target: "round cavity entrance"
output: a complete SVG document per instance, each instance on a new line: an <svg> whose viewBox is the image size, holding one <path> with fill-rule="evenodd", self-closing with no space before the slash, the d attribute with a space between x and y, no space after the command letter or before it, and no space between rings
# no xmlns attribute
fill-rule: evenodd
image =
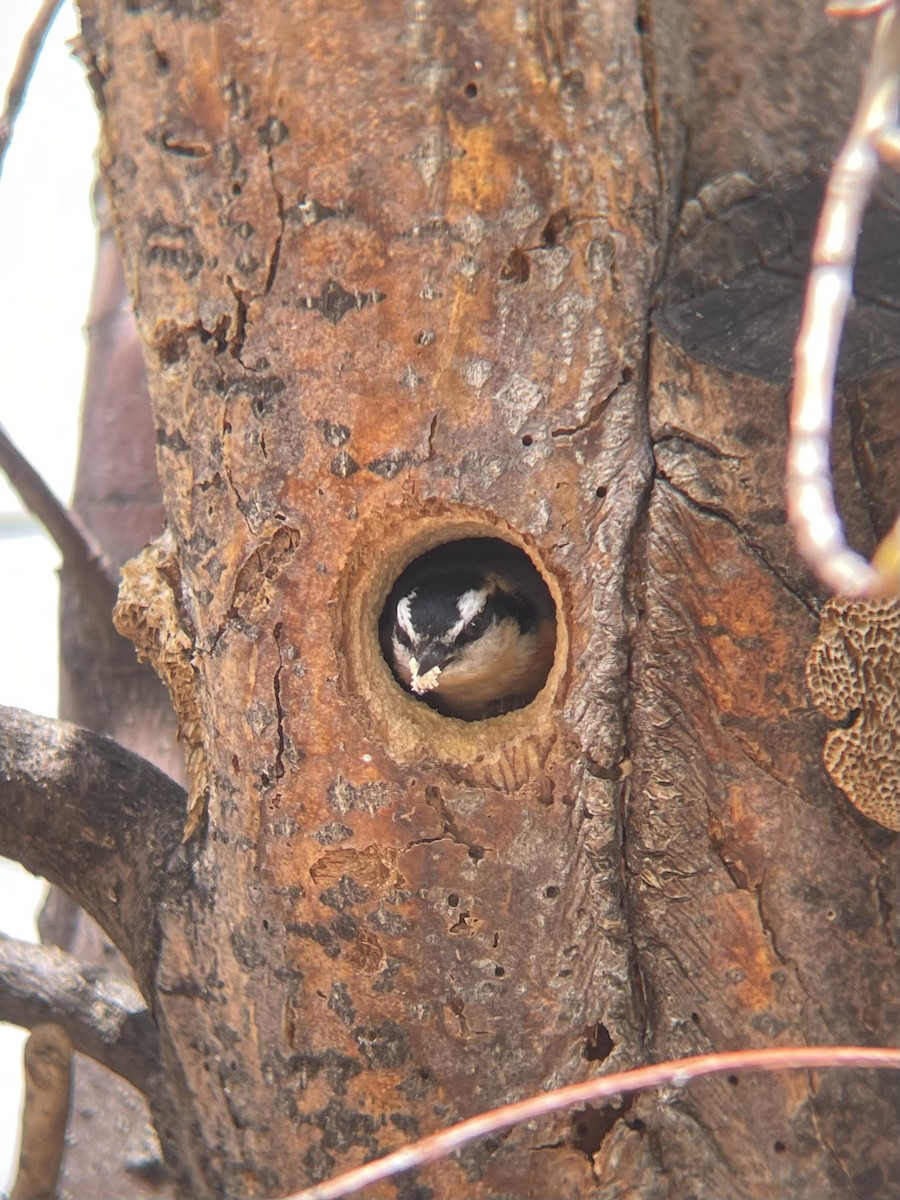
<svg viewBox="0 0 900 1200"><path fill-rule="evenodd" d="M394 582L379 618L379 638L382 654L401 688L442 716L477 722L513 712L530 704L546 684L553 665L557 636L557 609L544 578L527 552L501 539L487 536L461 538L436 545L412 560Z"/></svg>
<svg viewBox="0 0 900 1200"><path fill-rule="evenodd" d="M395 761L405 764L438 761L490 772L496 765L503 778L519 779L528 755L520 761L512 747L553 732L569 656L565 598L560 583L542 559L539 549L495 514L466 505L431 499L388 506L361 524L340 577L334 605L334 647L339 668L338 685L368 735L378 740ZM542 582L556 618L545 634L555 645L552 664L541 687L540 677L531 685L539 689L529 704L521 690L516 702L525 705L487 718L473 716L461 719L437 712L432 702L417 695L393 671L382 645L383 617L397 586L415 564L433 552L452 546L457 555L467 542L491 549L491 566L513 564L539 590ZM429 668L420 662L419 678Z"/></svg>

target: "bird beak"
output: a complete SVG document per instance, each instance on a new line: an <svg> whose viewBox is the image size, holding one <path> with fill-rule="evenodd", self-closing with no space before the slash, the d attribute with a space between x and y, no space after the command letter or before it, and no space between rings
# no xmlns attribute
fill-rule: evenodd
<svg viewBox="0 0 900 1200"><path fill-rule="evenodd" d="M445 651L437 652L432 649L426 649L422 654L421 660L413 657L408 661L411 675L410 686L415 695L422 695L426 692L433 690L439 686L439 678L442 668L447 662L448 656Z"/></svg>

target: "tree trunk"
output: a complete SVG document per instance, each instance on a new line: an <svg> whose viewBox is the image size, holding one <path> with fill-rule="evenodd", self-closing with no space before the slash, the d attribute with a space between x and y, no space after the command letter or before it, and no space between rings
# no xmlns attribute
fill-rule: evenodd
<svg viewBox="0 0 900 1200"><path fill-rule="evenodd" d="M819 765L826 723L807 700L802 679L820 595L794 556L782 516L786 354L799 305L799 253L814 205L805 175L832 154L855 93L862 33L825 26L816 3L771 4L759 29L750 6L590 3L392 5L81 3L85 41L105 127L102 159L147 362L170 539L133 567L119 618L169 683L187 747L197 834L173 857L154 923L134 931L126 947L158 1027L169 1114L159 1117L165 1149L190 1196L274 1196L481 1109L595 1072L699 1050L817 1041L885 1043L898 1017L891 836L856 814ZM888 1197L897 1167L890 1082L860 1074L719 1081L516 1129L400 1186L403 1197ZM398 688L378 650L377 618L396 575L425 549L471 535L503 538L528 552L557 604L557 654L545 688L528 708L478 723L444 718ZM882 445L896 383L897 320L879 292L850 335L844 443ZM839 476L842 503L860 550L882 530L897 484L849 457ZM681 197L739 167L763 182L709 191L674 230ZM897 254L895 209L882 205L879 228Z"/></svg>

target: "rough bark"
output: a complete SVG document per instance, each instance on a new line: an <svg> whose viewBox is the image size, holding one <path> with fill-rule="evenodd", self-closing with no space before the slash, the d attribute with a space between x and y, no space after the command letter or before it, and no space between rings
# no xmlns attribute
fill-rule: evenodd
<svg viewBox="0 0 900 1200"><path fill-rule="evenodd" d="M847 43L806 5L737 6L726 30L707 5L444 5L410 14L377 6L130 4L83 0L85 38L104 122L103 158L150 376L165 505L179 551L175 595L193 650L210 789L208 824L189 848L191 886L156 905L163 938L150 994L176 1119L161 1135L191 1195L274 1195L490 1104L641 1058L776 1039L878 1041L891 1035L897 1003L889 837L849 811L818 765L823 725L802 690L817 595L782 531L783 383L777 370L687 356L673 323L652 328L681 198L729 166L756 170L782 209L792 188L770 176L785 165L796 182L824 158L853 99L846 62L819 87ZM855 1077L709 1084L687 1098L649 1097L476 1148L401 1194L424 1196L887 1196L895 1161L887 1080ZM559 608L558 656L546 689L527 710L467 725L442 718L397 690L377 649L376 617L394 577L418 553L442 541L480 532L523 546L544 573ZM854 532L879 524L875 471L852 461L841 482ZM879 405L891 386L858 378L848 384L850 426L883 429ZM848 1111L865 1112L866 1137L850 1136Z"/></svg>

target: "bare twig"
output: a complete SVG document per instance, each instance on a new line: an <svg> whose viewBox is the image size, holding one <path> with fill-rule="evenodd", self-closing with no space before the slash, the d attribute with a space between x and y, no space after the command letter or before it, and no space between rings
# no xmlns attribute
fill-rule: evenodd
<svg viewBox="0 0 900 1200"><path fill-rule="evenodd" d="M12 441L4 428L0 425L0 466L25 507L41 522L60 550L65 566L78 575L85 576L95 592L99 601L111 609L115 602L118 574L107 557L75 514L61 503L43 479Z"/></svg>
<svg viewBox="0 0 900 1200"><path fill-rule="evenodd" d="M21 1146L16 1180L9 1200L46 1200L57 1195L57 1185L65 1144L65 1137L71 1100L72 1042L64 1029L54 1023L35 1026L25 1046L24 1057L26 1092L22 1118Z"/></svg>
<svg viewBox="0 0 900 1200"><path fill-rule="evenodd" d="M839 1046L835 1047L799 1047L740 1051L691 1057L607 1075L528 1098L473 1117L323 1183L285 1198L285 1200L337 1200L394 1175L438 1161L474 1140L575 1105L633 1093L646 1088L664 1086L681 1088L701 1077L744 1070L767 1071L837 1067L859 1067L900 1069L900 1049Z"/></svg>
<svg viewBox="0 0 900 1200"><path fill-rule="evenodd" d="M30 1028L50 1022L64 1028L78 1051L94 1059L146 1093L159 1068L160 1058L157 1030L138 991L132 986L103 968L83 963L55 947L33 944L0 936L0 1020Z"/></svg>
<svg viewBox="0 0 900 1200"><path fill-rule="evenodd" d="M894 163L898 156L898 103L900 99L900 22L895 1L859 0L855 4L833 3L828 10L836 15L863 16L878 13L871 55L852 127L829 177L822 213L812 253L812 262L801 328L795 348L795 371L787 468L787 507L801 553L823 581L838 594L857 598L896 593L900 587L900 577L887 575L848 547L834 501L830 463L830 448L835 370L841 333L852 292L852 275L860 223L881 160Z"/></svg>
<svg viewBox="0 0 900 1200"><path fill-rule="evenodd" d="M885 10L892 4L895 0L829 0L825 7L826 15L834 17L858 17L874 15Z"/></svg>
<svg viewBox="0 0 900 1200"><path fill-rule="evenodd" d="M149 994L157 960L159 909L164 896L172 899L181 883L173 861L179 852L185 803L184 790L148 762L109 739L68 724L39 717L16 709L0 707L0 853L19 861L30 870L59 885L100 923L128 960L145 995Z"/></svg>
<svg viewBox="0 0 900 1200"><path fill-rule="evenodd" d="M0 117L0 174L6 151L11 140L13 129L24 99L29 81L49 28L62 4L62 0L44 0L21 45L17 61L7 89L4 111Z"/></svg>

